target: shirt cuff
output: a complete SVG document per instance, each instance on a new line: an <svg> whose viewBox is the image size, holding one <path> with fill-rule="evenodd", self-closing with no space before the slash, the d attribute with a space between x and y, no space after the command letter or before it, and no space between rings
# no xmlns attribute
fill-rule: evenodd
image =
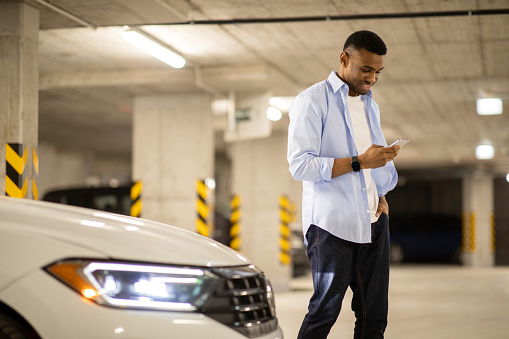
<svg viewBox="0 0 509 339"><path fill-rule="evenodd" d="M327 181L331 181L332 177L332 169L334 162L334 158L321 158L320 167L320 171L322 180Z"/></svg>

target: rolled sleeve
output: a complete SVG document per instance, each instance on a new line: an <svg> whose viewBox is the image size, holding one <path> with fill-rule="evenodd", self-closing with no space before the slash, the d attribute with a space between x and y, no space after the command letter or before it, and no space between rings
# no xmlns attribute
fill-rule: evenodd
<svg viewBox="0 0 509 339"><path fill-rule="evenodd" d="M322 121L323 109L312 95L297 97L290 108L290 121L288 133L288 152L287 156L290 172L295 180L304 181L330 181L332 174L332 167L334 162L334 158L320 156L322 128Z"/></svg>
<svg viewBox="0 0 509 339"><path fill-rule="evenodd" d="M332 169L334 162L333 158L318 157L310 154L304 154L298 157L293 157L289 156L290 172L293 178L300 181L310 181L314 182L319 181L331 181L332 175Z"/></svg>
<svg viewBox="0 0 509 339"><path fill-rule="evenodd" d="M334 164L334 159L332 158L321 158L321 166L320 171L321 175L321 179L325 181L331 181L332 177L332 168Z"/></svg>

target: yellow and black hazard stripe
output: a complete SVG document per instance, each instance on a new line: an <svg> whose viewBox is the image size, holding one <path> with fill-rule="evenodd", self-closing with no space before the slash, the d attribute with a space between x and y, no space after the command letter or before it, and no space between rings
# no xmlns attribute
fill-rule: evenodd
<svg viewBox="0 0 509 339"><path fill-rule="evenodd" d="M289 265L291 261L290 235L291 235L289 224L291 220L291 216L288 211L289 201L286 196L282 195L279 199L279 214L280 224L279 231L280 235L279 240L279 262L283 265Z"/></svg>
<svg viewBox="0 0 509 339"><path fill-rule="evenodd" d="M142 202L142 198L141 200L143 187L142 181L137 181L132 184L130 192L131 202L130 215L136 217L141 217L141 215L143 207Z"/></svg>
<svg viewBox="0 0 509 339"><path fill-rule="evenodd" d="M462 218L462 251L467 252L474 253L476 250L476 236L477 238L476 232L477 224L476 226L477 221L476 214L472 212L470 213L463 213Z"/></svg>
<svg viewBox="0 0 509 339"><path fill-rule="evenodd" d="M28 178L25 172L26 165L28 156L27 151L27 147L19 143L6 143L6 167L5 190L7 196L18 198L26 198L28 183Z"/></svg>
<svg viewBox="0 0 509 339"><path fill-rule="evenodd" d="M196 229L198 234L208 237L209 235L208 219L209 213L209 209L207 203L207 188L204 180L197 180L196 185L197 196L196 205L197 216L196 219Z"/></svg>
<svg viewBox="0 0 509 339"><path fill-rule="evenodd" d="M241 200L240 196L234 195L231 200L230 207L231 207L230 222L230 247L236 251L240 251L241 245L241 222L240 224L241 216L241 209L240 211Z"/></svg>
<svg viewBox="0 0 509 339"><path fill-rule="evenodd" d="M470 213L469 218L469 238L470 244L469 249L470 253L474 253L476 251L477 247L477 218L475 213Z"/></svg>
<svg viewBox="0 0 509 339"><path fill-rule="evenodd" d="M34 201L39 199L37 182L39 174L39 162L37 146L33 148L32 163L33 164L32 171L32 193Z"/></svg>
<svg viewBox="0 0 509 339"><path fill-rule="evenodd" d="M288 211L289 217L289 222L292 223L296 221L296 207L295 203L291 200L288 200L287 213Z"/></svg>

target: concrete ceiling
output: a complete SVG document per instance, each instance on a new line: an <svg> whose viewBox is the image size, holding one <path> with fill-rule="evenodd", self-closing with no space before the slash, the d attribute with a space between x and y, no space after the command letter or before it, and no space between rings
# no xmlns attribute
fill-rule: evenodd
<svg viewBox="0 0 509 339"><path fill-rule="evenodd" d="M204 87L220 95L235 91L239 93L256 90L270 91L276 96L294 96L307 87L326 78L332 69L337 71L339 54L346 37L354 31L362 29L374 30L383 38L388 47L383 74L374 89L374 97L381 108L383 129L389 142L398 138L408 138L412 140L401 152L396 164L400 168L425 168L490 169L501 173L509 170L509 0L250 0L86 0L52 0L51 4L70 14L72 18L44 5L44 0L27 0L29 4L40 9L39 61L40 73L40 141L64 143L70 147L85 147L117 152L128 155L131 147L132 98L149 93L175 93L204 91ZM168 45L187 59L189 65L181 69L174 69L129 45L121 36L123 25L135 26ZM494 96L504 99L506 113L496 116L477 116L476 98ZM483 141L495 145L495 159L481 161L475 160L475 146ZM286 129L287 119L275 125L278 130Z"/></svg>

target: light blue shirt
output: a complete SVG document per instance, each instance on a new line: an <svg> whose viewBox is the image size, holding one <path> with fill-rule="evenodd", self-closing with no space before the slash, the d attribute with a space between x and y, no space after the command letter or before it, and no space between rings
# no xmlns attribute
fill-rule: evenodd
<svg viewBox="0 0 509 339"><path fill-rule="evenodd" d="M296 97L290 109L290 121L288 135L288 159L290 172L295 180L303 181L302 222L304 235L311 224L315 225L342 239L357 243L371 243L371 224L365 180L362 172L350 172L335 178L331 178L334 159L351 157L357 155L352 124L347 102L349 88L333 70L327 79L310 87ZM365 95L360 96L364 103L373 143L378 145L387 146L380 124L380 115L378 105L373 101L371 90ZM396 186L398 176L392 160L383 167L370 170L380 197L385 195Z"/></svg>

